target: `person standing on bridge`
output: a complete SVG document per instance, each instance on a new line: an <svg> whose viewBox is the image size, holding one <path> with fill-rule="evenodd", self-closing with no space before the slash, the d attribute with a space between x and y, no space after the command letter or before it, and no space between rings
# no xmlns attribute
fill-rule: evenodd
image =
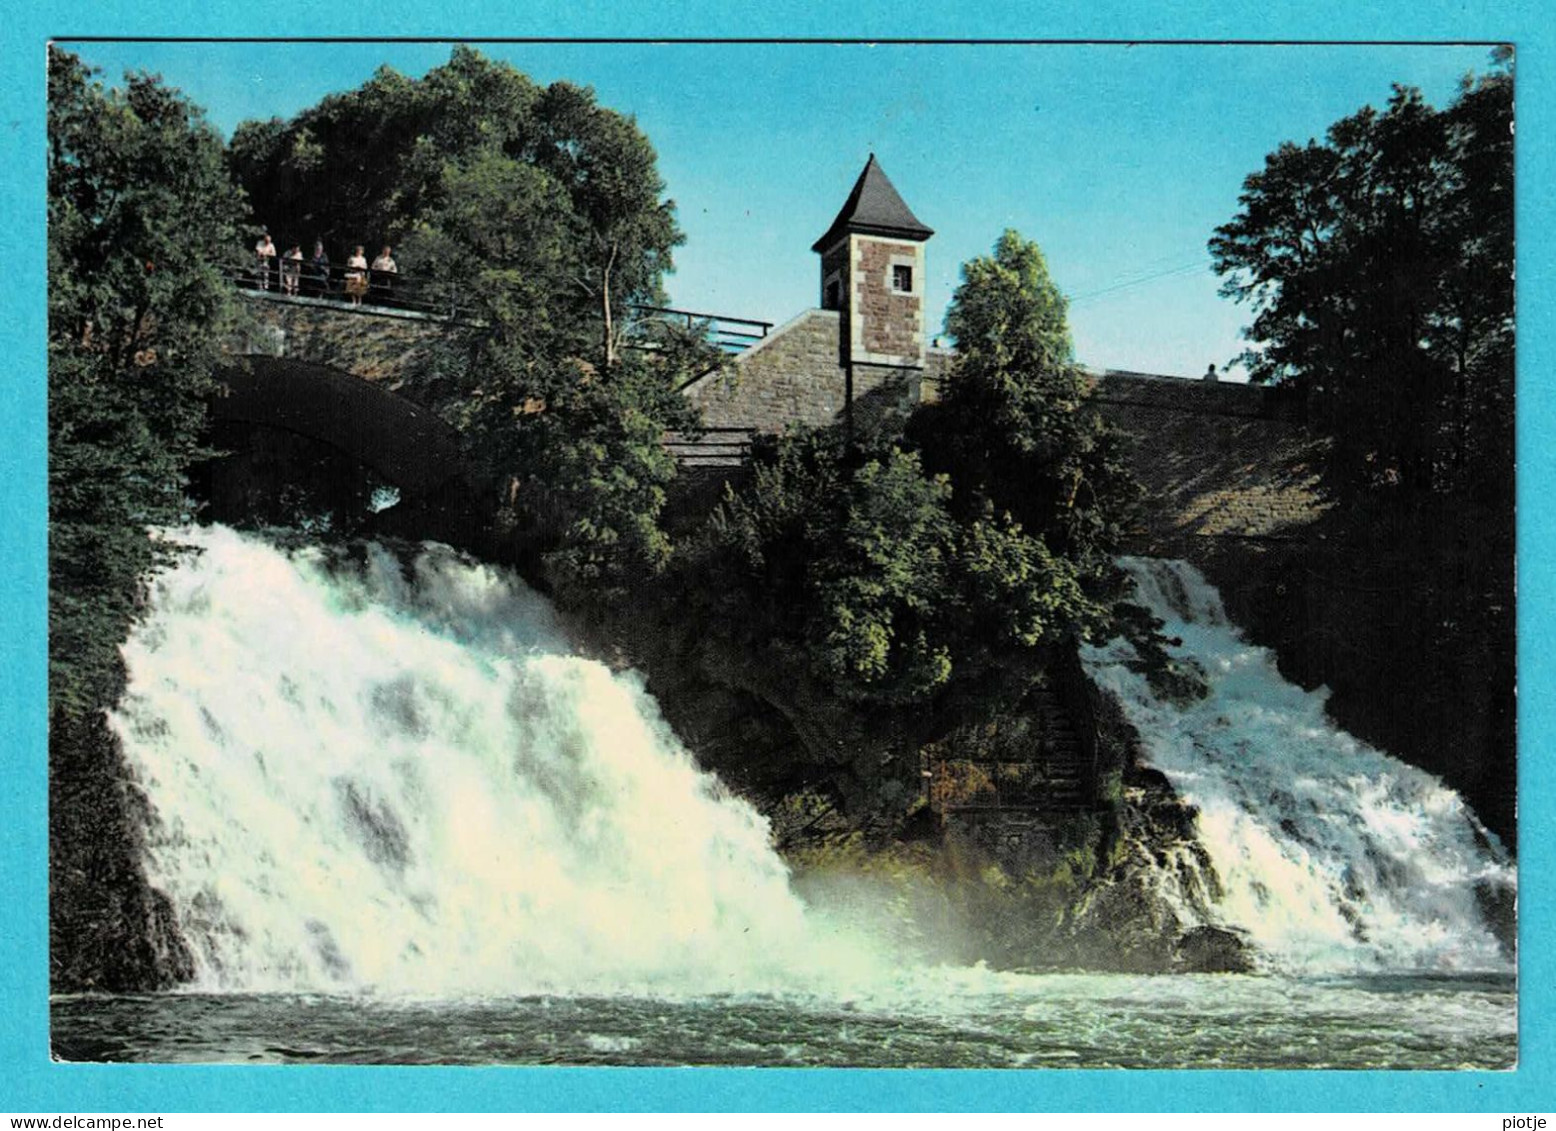
<svg viewBox="0 0 1556 1131"><path fill-rule="evenodd" d="M392 281L391 277L397 274L397 265L391 255L390 245L384 245L380 254L371 264L373 293L376 301L386 303L390 296Z"/></svg>
<svg viewBox="0 0 1556 1131"><path fill-rule="evenodd" d="M367 290L368 282L367 277L368 263L365 257L365 248L361 245L357 245L347 262L346 283L346 293L353 306L361 306L363 296Z"/></svg>
<svg viewBox="0 0 1556 1131"><path fill-rule="evenodd" d="M294 243L285 254L281 269L281 285L283 293L290 296L297 296L299 292L302 260L303 258L299 244Z"/></svg>
<svg viewBox="0 0 1556 1131"><path fill-rule="evenodd" d="M1208 367L1206 372L1201 379L1206 382L1214 383L1219 380L1217 369L1213 362Z"/></svg>
<svg viewBox="0 0 1556 1131"><path fill-rule="evenodd" d="M329 287L329 275L330 263L322 240L316 240L312 256L309 260L310 293L322 297L327 295Z"/></svg>
<svg viewBox="0 0 1556 1131"><path fill-rule="evenodd" d="M255 247L257 257L260 289L269 291L270 287L271 274L277 254L276 248L267 230L262 232L261 236Z"/></svg>

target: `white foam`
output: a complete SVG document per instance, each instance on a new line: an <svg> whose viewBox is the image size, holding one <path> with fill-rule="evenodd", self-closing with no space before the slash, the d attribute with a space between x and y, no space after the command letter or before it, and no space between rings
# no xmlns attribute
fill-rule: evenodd
<svg viewBox="0 0 1556 1131"><path fill-rule="evenodd" d="M1200 573L1184 562L1126 559L1143 603L1165 622L1165 635L1182 640L1172 654L1199 663L1210 679L1209 697L1181 706L1156 698L1143 675L1127 668L1134 651L1120 640L1083 656L1093 678L1119 696L1154 765L1166 774L1179 794L1199 809L1197 828L1224 890L1208 912L1185 907L1187 916L1247 930L1259 948L1285 966L1300 970L1502 970L1510 965L1480 912L1476 888L1513 888L1516 875L1506 853L1455 792L1431 775L1372 748L1333 726L1324 714L1325 691L1308 692L1280 677L1273 653L1248 643L1228 621L1219 596Z"/></svg>
<svg viewBox="0 0 1556 1131"><path fill-rule="evenodd" d="M374 547L360 569L330 568L319 551L282 552L258 539L215 527L175 532L200 554L156 579L150 616L125 647L131 686L114 720L155 811L148 866L153 884L167 892L197 957L200 988L348 988L424 993L746 988L793 984L795 969L837 972L855 958L848 945L816 937L758 814L699 769L664 723L638 678L574 655L550 607L515 578L435 546L422 549L408 579L394 555Z"/></svg>

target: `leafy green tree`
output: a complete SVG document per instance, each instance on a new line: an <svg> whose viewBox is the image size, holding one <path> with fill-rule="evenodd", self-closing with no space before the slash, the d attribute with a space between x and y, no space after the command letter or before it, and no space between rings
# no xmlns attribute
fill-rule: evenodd
<svg viewBox="0 0 1556 1131"><path fill-rule="evenodd" d="M427 208L439 201L444 164L490 146L523 161L533 153L533 106L542 89L513 67L491 61L469 47L455 47L448 63L415 81L384 65L361 88L330 95L289 121L274 119L240 123L228 152L233 174L249 193L256 216L282 240L322 240L337 258L356 243L400 242Z"/></svg>
<svg viewBox="0 0 1556 1131"><path fill-rule="evenodd" d="M663 445L666 430L694 431L696 412L675 390L675 381L663 359L629 356L606 375L577 358L499 370L496 366L481 370L493 390L471 415L472 439L481 457L504 470L517 520L530 526L532 552L538 556L543 578L568 604L600 606L622 600L666 565L672 547L660 521L677 468L674 457Z"/></svg>
<svg viewBox="0 0 1556 1131"><path fill-rule="evenodd" d="M677 466L662 444L666 431L693 432L697 413L675 390L690 375L720 363L710 349L680 338L657 342L655 352L621 351L625 295L658 297L658 273L669 259L608 242L629 237L599 230L577 210L571 182L489 146L444 167L437 205L428 207L405 242L403 259L460 295L461 308L479 327L418 382L423 396L462 431L470 456L510 489L508 501L536 537L545 578L570 600L607 600L625 593L633 578L655 574L669 557L669 543L658 522ZM660 183L655 174L644 182L656 197ZM671 215L667 202L653 211L661 219ZM665 241L680 239L672 224Z"/></svg>
<svg viewBox="0 0 1556 1131"><path fill-rule="evenodd" d="M676 588L707 606L694 618L714 633L726 634L738 652L771 655L788 673L833 687L845 700L896 701L924 695L948 679L952 665L951 651L933 632L956 555L956 530L945 507L950 491L944 481L924 478L916 457L889 447L847 463L838 437L824 430L796 430L782 437L762 439L754 452L752 477L743 490L731 492L714 516L701 544L692 550L687 579L676 578Z"/></svg>
<svg viewBox="0 0 1556 1131"><path fill-rule="evenodd" d="M359 89L330 97L288 122L246 123L234 136L232 161L262 217L346 244L381 237L397 244L401 271L472 325L406 387L461 429L470 457L501 485L516 521L528 529L546 579L577 600L608 598L664 565L669 544L658 522L675 466L662 445L664 432L691 430L696 416L674 390L689 374L715 365L718 359L680 339L651 354L625 350L629 303L656 300L681 238L652 147L630 118L597 104L592 91L562 81L542 88L513 68L458 46L447 64L414 81L385 68Z"/></svg>
<svg viewBox="0 0 1556 1131"><path fill-rule="evenodd" d="M1050 276L1040 248L1013 231L1004 232L991 255L967 262L945 322L958 354L937 400L921 405L909 423L908 438L920 448L928 470L948 475L953 488L953 509L964 522L1007 516L1033 537L1087 590L1100 595L1117 579L1111 563L1137 490L1125 467L1123 437L1087 407L1088 383L1075 361L1067 324L1067 303Z"/></svg>
<svg viewBox="0 0 1556 1131"><path fill-rule="evenodd" d="M148 528L186 519L185 470L197 456L216 350L235 318L235 304L219 264L237 245L243 200L226 175L220 138L179 93L146 76L131 75L122 89L107 91L75 55L50 49L48 82L49 685L50 979L58 990L154 988L191 975L190 957L173 930L170 904L146 885L139 854L142 800L134 791L103 713L122 693L124 674L118 648L143 605L147 576L172 549Z"/></svg>
<svg viewBox="0 0 1556 1131"><path fill-rule="evenodd" d="M436 190L440 203L427 208L403 240L399 255L407 270L430 284L426 292L465 318L481 324L497 348L516 350L526 358L563 355L586 356L598 335L569 296L568 278L576 263L575 246L583 236L565 187L539 167L516 160L489 146L443 165Z"/></svg>
<svg viewBox="0 0 1556 1131"><path fill-rule="evenodd" d="M189 102L154 78L133 74L122 90L106 91L73 54L50 50L48 140L50 603L51 697L56 706L82 711L110 704L118 693L118 646L138 608L145 574L167 549L148 535L148 527L188 517L184 473L198 454L211 375L224 330L234 325L234 304L219 261L239 244L242 198L226 176L221 139Z"/></svg>
<svg viewBox="0 0 1556 1131"><path fill-rule="evenodd" d="M330 96L291 120L242 123L231 145L231 167L252 198L257 216L289 240L323 239L336 257L355 243L387 242L400 246L400 271L431 283L434 292L481 316L491 302L520 301L538 337L549 331L585 336L598 347L597 365L614 366L622 347L625 307L634 302L655 302L681 237L652 146L630 118L598 104L591 89L562 81L542 88L514 68L459 45L447 63L415 81L385 66L358 89Z"/></svg>
<svg viewBox="0 0 1556 1131"><path fill-rule="evenodd" d="M654 150L632 120L597 105L590 90L559 82L546 89L536 109L541 132L537 161L567 187L586 237L575 285L592 298L601 324L602 360L607 369L615 364L620 347L620 314L626 301L659 301L661 276L672 269L671 251L683 238L674 220L674 203L660 198L666 186L658 174Z"/></svg>
<svg viewBox="0 0 1556 1131"><path fill-rule="evenodd" d="M1367 107L1331 125L1323 140L1283 144L1245 181L1238 214L1217 230L1210 246L1226 293L1254 310L1246 359L1253 379L1292 388L1306 400L1311 425L1331 439L1327 487L1339 504L1323 520L1326 537L1305 552L1311 573L1331 578L1325 599L1348 613L1343 644L1327 646L1313 677L1336 686L1330 708L1349 729L1447 777L1505 837L1513 831L1515 681L1513 449L1514 305L1513 278L1513 80L1510 53L1500 51L1489 74L1466 78L1449 106L1435 109L1415 90L1397 86L1383 110ZM1399 709L1377 711L1380 697Z"/></svg>
<svg viewBox="0 0 1556 1131"><path fill-rule="evenodd" d="M1005 516L959 521L952 508L953 485L944 477L924 474L918 455L889 443L846 452L840 437L829 431L801 429L757 444L750 481L729 493L700 540L688 551L671 582L698 608L691 618L736 654L762 656L777 692L796 678L862 707L928 706L952 691L974 695L1006 680L1022 686L1060 646L1102 614L1081 590L1073 568Z"/></svg>
<svg viewBox="0 0 1556 1131"><path fill-rule="evenodd" d="M1415 89L1397 87L1383 112L1368 107L1332 125L1324 142L1284 143L1245 182L1238 216L1218 229L1210 245L1224 293L1255 308L1246 360L1254 380L1295 386L1307 395L1315 421L1335 435L1334 479L1339 489L1453 490L1464 485L1494 492L1510 460L1513 320L1512 163L1512 79L1504 66L1489 76L1466 80L1452 106L1434 110Z"/></svg>
<svg viewBox="0 0 1556 1131"><path fill-rule="evenodd" d="M690 617L725 654L771 656L769 693L782 697L786 684L804 680L863 708L909 706L933 713L959 703L985 713L1020 695L1060 650L1111 625L1108 607L1122 580L1111 560L1134 489L1122 461L1121 438L1087 409L1087 382L1072 361L1064 303L1036 246L1007 231L992 256L968 263L948 319L959 355L941 397L915 410L904 438L878 435L851 445L829 430L800 430L757 444L750 479L729 493L703 538L689 549L672 581L698 609Z"/></svg>

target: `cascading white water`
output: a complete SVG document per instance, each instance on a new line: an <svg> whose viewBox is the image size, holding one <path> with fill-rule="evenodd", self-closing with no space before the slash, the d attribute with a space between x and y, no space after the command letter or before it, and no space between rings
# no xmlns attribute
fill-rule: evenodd
<svg viewBox="0 0 1556 1131"><path fill-rule="evenodd" d="M150 613L125 646L130 687L113 720L150 807L148 877L170 897L204 989L363 990L416 994L649 992L658 996L726 990L876 990L904 972L860 939L819 923L794 896L761 817L700 770L670 732L637 679L575 655L549 605L514 578L434 545L411 560L370 545L349 564L321 549L288 550L214 526L172 533L198 553L155 580ZM1211 696L1183 707L1156 699L1122 641L1086 654L1093 677L1120 696L1157 766L1199 811L1198 833L1214 864L1222 895L1208 905L1182 881L1197 861L1169 861L1160 891L1182 903L1184 920L1244 928L1263 953L1288 970L1499 970L1508 964L1481 917L1476 891L1513 890L1507 854L1441 782L1339 732L1323 718L1323 698L1282 681L1270 654L1241 640L1206 581L1182 563L1128 562L1145 602L1211 677Z"/></svg>
<svg viewBox="0 0 1556 1131"><path fill-rule="evenodd" d="M155 580L151 614L126 645L130 690L113 720L153 809L148 869L152 883L170 896L196 957L200 987L247 989L367 989L420 993L746 989L793 985L796 971L849 963L850 946L817 937L768 842L766 822L699 769L670 733L638 679L574 655L548 605L516 579L433 546L422 548L407 579L397 556L374 546L356 568L329 564L322 550L284 552L258 539L215 526L172 533L199 553Z"/></svg>
<svg viewBox="0 0 1556 1131"><path fill-rule="evenodd" d="M1325 692L1306 692L1280 677L1273 653L1247 643L1227 618L1218 594L1192 566L1176 561L1125 559L1143 604L1164 621L1176 657L1197 662L1209 677L1209 697L1181 706L1156 697L1144 675L1128 669L1135 651L1121 639L1083 655L1092 678L1118 695L1154 766L1165 772L1178 794L1198 809L1197 831L1213 862L1223 892L1209 907L1185 908L1186 918L1246 930L1263 953L1280 966L1303 971L1430 970L1499 970L1510 965L1480 909L1486 892L1511 893L1516 877L1505 852L1453 791L1433 776L1359 742L1324 717Z"/></svg>

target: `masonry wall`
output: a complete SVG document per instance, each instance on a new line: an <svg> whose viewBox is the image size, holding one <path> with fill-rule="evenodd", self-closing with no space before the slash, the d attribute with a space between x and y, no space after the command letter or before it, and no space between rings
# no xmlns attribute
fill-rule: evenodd
<svg viewBox="0 0 1556 1131"><path fill-rule="evenodd" d="M345 310L334 304L301 300L282 301L246 293L247 305L255 324L241 341L233 343L233 353L280 357L323 365L396 389L419 366L427 363L437 342L462 333L458 326L409 314L403 316L368 314Z"/></svg>
<svg viewBox="0 0 1556 1131"><path fill-rule="evenodd" d="M854 236L855 260L851 283L853 339L852 360L917 363L921 359L923 346L922 291L924 286L922 245L909 242L890 242L874 237ZM896 292L891 287L891 268L897 262L912 268L914 292Z"/></svg>
<svg viewBox="0 0 1556 1131"><path fill-rule="evenodd" d="M1094 404L1109 421L1133 437L1132 470L1147 492L1140 523L1131 536L1131 553L1199 559L1207 552L1195 540L1210 538L1263 541L1301 540L1329 507L1319 489L1325 446L1311 436L1300 418L1300 406L1266 388L1114 373L1094 381Z"/></svg>
<svg viewBox="0 0 1556 1131"><path fill-rule="evenodd" d="M1129 547L1131 552L1182 557L1198 562L1226 557L1232 547L1212 550L1205 538L1247 543L1299 540L1326 508L1317 489L1323 448L1306 433L1296 406L1271 389L1113 372L1095 378L1095 404L1110 420L1139 440L1133 447L1134 473L1147 489L1147 500ZM705 376L687 387L684 394L702 409L707 426L778 432L791 422L825 428L842 422L849 371L839 361L840 312L810 309L734 360L726 371ZM395 388L430 356L435 344L459 328L413 317L387 317L345 312L331 305L271 301L256 296L248 303L256 324L234 351L317 363ZM906 412L921 398L933 399L955 356L933 348L925 353L925 369L859 364L853 365L854 424L865 433ZM894 243L874 241L888 258L875 265L883 279Z"/></svg>
<svg viewBox="0 0 1556 1131"><path fill-rule="evenodd" d="M684 390L686 396L703 410L704 423L710 427L742 427L767 432L780 432L789 422L824 427L839 421L845 402L846 374L838 359L839 312L811 309L783 326L741 356L725 370L698 379Z"/></svg>
<svg viewBox="0 0 1556 1131"><path fill-rule="evenodd" d="M758 345L738 356L725 370L699 378L683 389L684 395L702 409L705 424L711 428L747 428L761 432L779 432L792 423L823 428L843 423L850 368L839 362L838 345L843 313L827 310L809 310L772 333ZM852 365L854 424L866 433L907 412L920 397L920 371L917 367L863 364Z"/></svg>

